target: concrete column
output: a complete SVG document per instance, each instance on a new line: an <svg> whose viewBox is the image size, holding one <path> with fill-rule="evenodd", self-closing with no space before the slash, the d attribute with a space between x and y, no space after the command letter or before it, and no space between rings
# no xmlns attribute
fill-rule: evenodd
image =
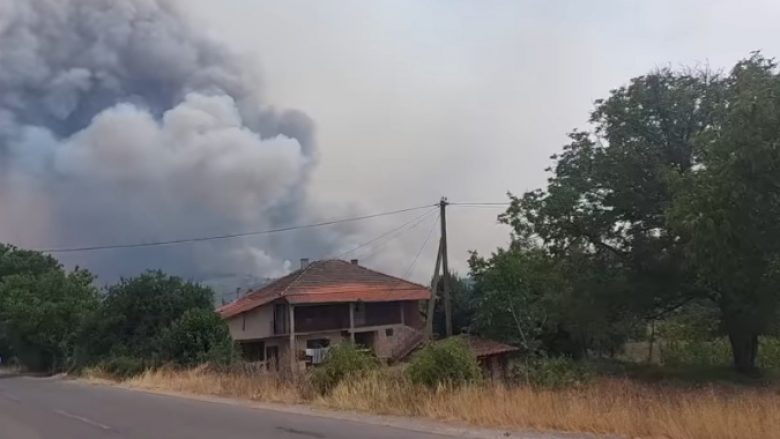
<svg viewBox="0 0 780 439"><path fill-rule="evenodd" d="M400 321L402 325L405 325L405 302L397 302L399 303L400 315Z"/></svg>
<svg viewBox="0 0 780 439"><path fill-rule="evenodd" d="M288 305L289 315L289 346L290 368L292 372L296 372L297 360L297 350L295 333L294 310L294 305L290 304Z"/></svg>
<svg viewBox="0 0 780 439"><path fill-rule="evenodd" d="M348 303L349 311L349 329L351 342L354 344L355 343L354 322L354 310L355 304L353 303Z"/></svg>

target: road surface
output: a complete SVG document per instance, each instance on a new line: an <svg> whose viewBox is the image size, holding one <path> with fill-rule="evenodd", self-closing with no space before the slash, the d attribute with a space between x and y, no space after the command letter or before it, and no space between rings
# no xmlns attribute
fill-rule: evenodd
<svg viewBox="0 0 780 439"><path fill-rule="evenodd" d="M101 386L57 379L43 379L6 375L0 375L0 439L96 439L100 438L177 439L249 439L346 439L359 438L382 439L440 439L453 437L401 428L312 415L249 407L238 404L227 404L139 392L107 386Z"/></svg>

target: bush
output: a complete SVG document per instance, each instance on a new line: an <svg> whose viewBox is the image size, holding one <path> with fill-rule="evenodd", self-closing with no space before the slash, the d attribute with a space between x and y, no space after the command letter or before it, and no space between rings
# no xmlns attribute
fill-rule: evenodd
<svg viewBox="0 0 780 439"><path fill-rule="evenodd" d="M334 346L329 351L328 356L324 363L314 369L311 375L311 384L322 394L328 393L334 388L344 379L348 377L357 375L378 367L379 362L370 352L359 349L354 345L350 343L342 343Z"/></svg>
<svg viewBox="0 0 780 439"><path fill-rule="evenodd" d="M233 361L234 357L233 345L227 325L214 311L196 308L185 311L183 315L162 332L159 341L159 352L162 360L181 366L189 367L205 363L212 363L218 365L226 365Z"/></svg>
<svg viewBox="0 0 780 439"><path fill-rule="evenodd" d="M124 356L117 356L102 361L98 364L97 368L109 375L116 378L123 379L132 377L142 373L149 367L143 360L136 358Z"/></svg>
<svg viewBox="0 0 780 439"><path fill-rule="evenodd" d="M731 346L725 337L712 340L697 340L683 341L675 340L662 344L661 349L663 364L670 366L729 366L732 362ZM780 339L773 337L761 337L759 347L757 363L760 368L771 369L780 369Z"/></svg>
<svg viewBox="0 0 780 439"><path fill-rule="evenodd" d="M432 343L423 348L413 359L407 371L410 380L414 383L434 387L441 385L458 386L470 382L477 381L482 375L476 359L463 340L456 338L451 338L440 342Z"/></svg>
<svg viewBox="0 0 780 439"><path fill-rule="evenodd" d="M575 386L585 381L589 378L590 372L585 365L567 357L537 357L523 359L513 362L510 367L510 377L514 382L545 388L557 388Z"/></svg>

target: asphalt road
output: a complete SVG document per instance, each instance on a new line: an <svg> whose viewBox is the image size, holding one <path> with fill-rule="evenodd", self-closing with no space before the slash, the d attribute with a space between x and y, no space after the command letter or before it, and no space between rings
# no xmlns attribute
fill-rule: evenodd
<svg viewBox="0 0 780 439"><path fill-rule="evenodd" d="M138 392L105 386L98 386L60 380L0 375L0 439L96 439L101 438L228 439L261 438L298 439L344 439L359 438L382 439L439 439L451 437L347 420L210 402Z"/></svg>

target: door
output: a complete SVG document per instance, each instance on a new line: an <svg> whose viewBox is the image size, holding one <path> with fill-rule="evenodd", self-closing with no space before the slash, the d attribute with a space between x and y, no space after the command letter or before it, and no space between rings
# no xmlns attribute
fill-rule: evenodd
<svg viewBox="0 0 780 439"><path fill-rule="evenodd" d="M266 349L266 358L267 366L269 370L278 371L279 369L279 361L278 346L268 346Z"/></svg>

